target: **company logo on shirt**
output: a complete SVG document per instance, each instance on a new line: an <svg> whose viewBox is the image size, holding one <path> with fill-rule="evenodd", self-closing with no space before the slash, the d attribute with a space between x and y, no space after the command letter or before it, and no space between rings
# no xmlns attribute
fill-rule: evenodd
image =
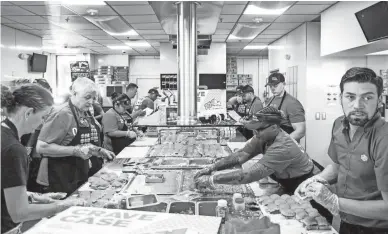
<svg viewBox="0 0 388 234"><path fill-rule="evenodd" d="M364 154L362 156L361 154L361 159L363 162L367 162L368 161L368 157Z"/></svg>

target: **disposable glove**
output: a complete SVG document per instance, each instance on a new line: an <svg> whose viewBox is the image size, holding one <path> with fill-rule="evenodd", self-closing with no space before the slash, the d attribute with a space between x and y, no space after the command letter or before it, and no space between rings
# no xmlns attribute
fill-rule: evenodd
<svg viewBox="0 0 388 234"><path fill-rule="evenodd" d="M209 189L214 190L215 188L213 181L212 176L205 175L203 176L198 177L200 178L195 179L195 184L197 189L201 190L202 189Z"/></svg>
<svg viewBox="0 0 388 234"><path fill-rule="evenodd" d="M314 176L309 178L301 183L297 188L294 193L296 197L302 200L308 199L308 197L306 195L306 190L308 186L309 185L314 182L319 182L323 184L327 184L328 186L328 182L325 179L318 175L316 175Z"/></svg>
<svg viewBox="0 0 388 234"><path fill-rule="evenodd" d="M307 193L306 191L307 196L311 197L317 202L326 208L334 215L338 215L339 213L339 199L337 195L330 191L330 189L325 185L319 182L314 182L307 186Z"/></svg>

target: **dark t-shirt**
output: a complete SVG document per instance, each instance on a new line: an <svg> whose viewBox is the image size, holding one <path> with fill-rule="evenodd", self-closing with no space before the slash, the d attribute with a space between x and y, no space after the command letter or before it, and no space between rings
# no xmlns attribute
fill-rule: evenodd
<svg viewBox="0 0 388 234"><path fill-rule="evenodd" d="M27 152L24 146L18 141L17 134L7 127L1 126L1 226L1 233L4 233L17 226L17 223L13 222L9 214L5 200L4 193L4 189L9 188L26 185L27 184L28 170L28 159Z"/></svg>
<svg viewBox="0 0 388 234"><path fill-rule="evenodd" d="M155 109L155 105L153 100L147 96L148 97L145 97L140 106L140 109L143 110L147 108L149 108L153 110Z"/></svg>
<svg viewBox="0 0 388 234"><path fill-rule="evenodd" d="M286 95L280 109L284 114L286 119L282 120L281 124L289 127L292 127L292 123L296 123L305 122L305 111L301 103L294 97L287 93L286 94ZM283 97L276 97L272 99L270 99L268 104L266 105L272 106L276 108L278 108L281 103Z"/></svg>

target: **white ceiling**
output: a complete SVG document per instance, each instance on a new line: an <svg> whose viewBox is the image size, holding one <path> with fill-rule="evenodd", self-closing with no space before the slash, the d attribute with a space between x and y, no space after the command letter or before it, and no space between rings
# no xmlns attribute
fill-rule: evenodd
<svg viewBox="0 0 388 234"><path fill-rule="evenodd" d="M71 46L79 46L83 47L92 53L113 54L122 52L109 49L106 45L123 45L129 39L145 40L152 46L147 48L132 48L127 54L134 55L159 55L160 47L160 42L168 42L169 38L162 27L152 8L147 1L106 1L107 5L97 6L61 5L61 1L1 1L1 24L42 37L44 46L61 45L65 43ZM227 53L231 55L253 55L264 56L268 54L267 50L242 50L247 45L270 44L296 28L305 22L311 21L319 17L320 13L336 3L335 1L302 1L296 2L285 12L281 16L265 15L242 15L250 1L225 1L220 17L216 32L213 36L213 42L227 42ZM97 9L100 15L109 16L120 15L139 35L137 36L111 36L87 20L83 17L88 9ZM238 23L252 23L255 17L261 17L264 23L269 23L269 26L253 39L245 40L227 39Z"/></svg>

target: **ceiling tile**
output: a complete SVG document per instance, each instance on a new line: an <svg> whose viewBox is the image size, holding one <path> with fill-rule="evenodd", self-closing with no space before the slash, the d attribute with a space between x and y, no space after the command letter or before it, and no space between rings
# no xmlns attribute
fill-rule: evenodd
<svg viewBox="0 0 388 234"><path fill-rule="evenodd" d="M305 4L310 5L331 5L337 3L336 1L299 1L295 4L300 5L307 5Z"/></svg>
<svg viewBox="0 0 388 234"><path fill-rule="evenodd" d="M28 29L35 29L33 28L32 28L26 25L22 24L3 24L5 25L12 28L21 30Z"/></svg>
<svg viewBox="0 0 388 234"><path fill-rule="evenodd" d="M107 1L105 2L109 4L110 5L114 6L127 5L147 5L149 4L148 1Z"/></svg>
<svg viewBox="0 0 388 234"><path fill-rule="evenodd" d="M234 27L235 23L218 23L217 25L217 29L226 29L230 30Z"/></svg>
<svg viewBox="0 0 388 234"><path fill-rule="evenodd" d="M253 42L256 43L265 43L263 44L268 43L269 43L274 41L278 39L254 39Z"/></svg>
<svg viewBox="0 0 388 234"><path fill-rule="evenodd" d="M291 30L265 30L265 31L260 34L262 35L283 35L289 32Z"/></svg>
<svg viewBox="0 0 388 234"><path fill-rule="evenodd" d="M115 40L115 38L107 34L108 35L92 35L84 36L90 39L91 39L95 40L94 39L109 40Z"/></svg>
<svg viewBox="0 0 388 234"><path fill-rule="evenodd" d="M10 20L4 17L1 17L1 23L4 24L8 24L6 23L11 24L17 23L17 22Z"/></svg>
<svg viewBox="0 0 388 234"><path fill-rule="evenodd" d="M141 39L143 38L139 35L134 35L136 36L113 36L117 39L121 39L119 40L128 39Z"/></svg>
<svg viewBox="0 0 388 234"><path fill-rule="evenodd" d="M27 29L29 30L22 30L25 32L36 35L41 36L43 35L43 31L39 30L31 29Z"/></svg>
<svg viewBox="0 0 388 234"><path fill-rule="evenodd" d="M243 48L250 43L248 42L227 42L227 48Z"/></svg>
<svg viewBox="0 0 388 234"><path fill-rule="evenodd" d="M249 1L224 1L224 5L246 5L248 2Z"/></svg>
<svg viewBox="0 0 388 234"><path fill-rule="evenodd" d="M301 25L303 23L273 23L266 29L270 30L274 29L278 30L289 29L293 29Z"/></svg>
<svg viewBox="0 0 388 234"><path fill-rule="evenodd" d="M160 30L164 29L162 28L160 23L147 23L143 24L131 24L132 27L137 30L137 29L156 30Z"/></svg>
<svg viewBox="0 0 388 234"><path fill-rule="evenodd" d="M79 30L77 31L76 32L82 35L87 35L85 36L90 35L110 35L105 32L101 30Z"/></svg>
<svg viewBox="0 0 388 234"><path fill-rule="evenodd" d="M48 20L39 16L8 16L7 18L14 21L21 23L48 23Z"/></svg>
<svg viewBox="0 0 388 234"><path fill-rule="evenodd" d="M329 5L293 5L284 13L287 14L319 14L327 8L331 6Z"/></svg>
<svg viewBox="0 0 388 234"><path fill-rule="evenodd" d="M61 1L56 1L51 0L47 1L13 1L12 3L16 5L26 6L29 5L59 5L61 4Z"/></svg>
<svg viewBox="0 0 388 234"><path fill-rule="evenodd" d="M90 9L98 10L98 15L103 16L113 16L118 14L108 6L107 5L97 6L76 5L65 5L65 7L71 10L72 10L78 14L81 15L87 14L87 11Z"/></svg>
<svg viewBox="0 0 388 234"><path fill-rule="evenodd" d="M282 36L283 35L260 35L262 34L258 35L255 39L276 39Z"/></svg>
<svg viewBox="0 0 388 234"><path fill-rule="evenodd" d="M160 35L165 34L165 31L163 30L137 30L135 31L141 35Z"/></svg>
<svg viewBox="0 0 388 234"><path fill-rule="evenodd" d="M221 13L222 14L242 14L243 11L245 7L245 5L224 5L222 10Z"/></svg>
<svg viewBox="0 0 388 234"><path fill-rule="evenodd" d="M11 2L7 1L1 1L1 6L12 6L13 4Z"/></svg>
<svg viewBox="0 0 388 234"><path fill-rule="evenodd" d="M51 15L55 16L66 15L74 15L74 13L64 7L60 5L45 5L41 6L23 6L23 8L34 13L38 15Z"/></svg>
<svg viewBox="0 0 388 234"><path fill-rule="evenodd" d="M43 30L62 29L52 24L25 24L27 25L34 29Z"/></svg>
<svg viewBox="0 0 388 234"><path fill-rule="evenodd" d="M153 42L155 41L150 42L152 41L148 41L149 44L154 47L160 47L160 42L157 41Z"/></svg>
<svg viewBox="0 0 388 234"><path fill-rule="evenodd" d="M169 36L167 35L144 35L142 36L146 39L157 40L161 41L162 40L167 40L168 42Z"/></svg>
<svg viewBox="0 0 388 234"><path fill-rule="evenodd" d="M134 5L130 6L113 6L114 9L121 15L140 15L155 14L151 6L149 5Z"/></svg>
<svg viewBox="0 0 388 234"><path fill-rule="evenodd" d="M2 6L1 9L1 15L4 16L15 16L30 15L34 15L34 14L17 6Z"/></svg>
<svg viewBox="0 0 388 234"><path fill-rule="evenodd" d="M124 43L118 40L102 40L97 39L93 40L101 44L106 45L120 45L120 44L124 45Z"/></svg>
<svg viewBox="0 0 388 234"><path fill-rule="evenodd" d="M318 15L282 15L274 21L277 22L284 22L288 23L299 22L308 22L320 16Z"/></svg>
<svg viewBox="0 0 388 234"><path fill-rule="evenodd" d="M225 42L225 39L212 39L212 42Z"/></svg>
<svg viewBox="0 0 388 234"><path fill-rule="evenodd" d="M268 22L272 22L279 16L275 15L261 15L263 16L257 15L242 15L239 21L239 22L246 23L252 23L256 22L253 20L256 18L261 18L263 23Z"/></svg>
<svg viewBox="0 0 388 234"><path fill-rule="evenodd" d="M132 23L158 23L159 21L155 14L151 14L153 15L137 15L127 16L123 16L124 19L131 24Z"/></svg>
<svg viewBox="0 0 388 234"><path fill-rule="evenodd" d="M217 29L215 32L216 36L217 35L221 34L219 35L225 35L229 34L231 30L223 29Z"/></svg>
<svg viewBox="0 0 388 234"><path fill-rule="evenodd" d="M221 15L220 17L220 21L218 22L227 23L235 23L238 19L241 16L239 15ZM222 18L222 22L221 20Z"/></svg>

